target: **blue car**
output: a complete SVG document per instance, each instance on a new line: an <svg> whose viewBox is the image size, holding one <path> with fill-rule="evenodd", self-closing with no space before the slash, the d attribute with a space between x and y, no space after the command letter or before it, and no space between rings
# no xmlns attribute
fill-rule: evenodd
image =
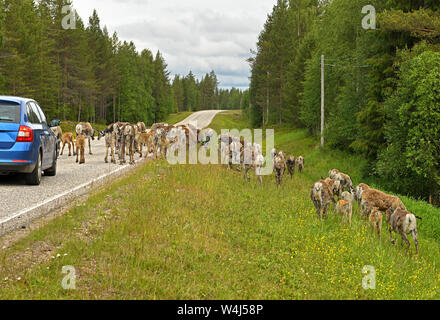
<svg viewBox="0 0 440 320"><path fill-rule="evenodd" d="M41 181L42 173L46 176L55 176L57 168L57 138L48 125L47 120L41 108L35 100L23 98L6 96L0 96L0 174L21 173L25 175L26 183L30 185L39 185Z"/></svg>

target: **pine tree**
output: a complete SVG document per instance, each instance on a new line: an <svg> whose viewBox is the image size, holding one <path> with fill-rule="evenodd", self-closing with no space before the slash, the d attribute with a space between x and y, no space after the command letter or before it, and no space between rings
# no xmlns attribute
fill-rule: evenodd
<svg viewBox="0 0 440 320"><path fill-rule="evenodd" d="M184 99L185 101L184 88L183 81L180 77L179 75L176 75L173 81L173 82L172 86L175 100L175 103L179 112L184 111Z"/></svg>
<svg viewBox="0 0 440 320"><path fill-rule="evenodd" d="M160 52L158 51L154 60L154 77L153 96L155 100L156 104L155 113L155 123L164 120L167 115L171 113L172 109L171 103L173 99L170 99L171 88L169 82L169 73L167 70L167 66Z"/></svg>
<svg viewBox="0 0 440 320"><path fill-rule="evenodd" d="M196 80L194 75L191 70L188 75L183 79L184 99L184 108L187 112L188 111L198 110L199 108L197 100L197 87Z"/></svg>

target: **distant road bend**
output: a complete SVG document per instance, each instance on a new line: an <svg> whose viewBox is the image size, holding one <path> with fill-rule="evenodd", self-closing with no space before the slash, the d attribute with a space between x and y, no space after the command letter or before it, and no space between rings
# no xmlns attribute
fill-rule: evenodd
<svg viewBox="0 0 440 320"><path fill-rule="evenodd" d="M194 113L188 117L184 120L176 124L177 125L182 125L193 124L197 126L197 128L202 129L208 127L211 123L212 121L218 113L223 112L223 110L208 110L204 111L201 111Z"/></svg>

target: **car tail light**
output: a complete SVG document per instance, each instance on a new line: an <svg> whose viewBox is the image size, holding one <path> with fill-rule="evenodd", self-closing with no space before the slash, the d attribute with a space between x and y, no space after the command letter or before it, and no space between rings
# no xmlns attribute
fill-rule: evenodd
<svg viewBox="0 0 440 320"><path fill-rule="evenodd" d="M20 126L16 142L33 142L33 130L30 128L26 126Z"/></svg>

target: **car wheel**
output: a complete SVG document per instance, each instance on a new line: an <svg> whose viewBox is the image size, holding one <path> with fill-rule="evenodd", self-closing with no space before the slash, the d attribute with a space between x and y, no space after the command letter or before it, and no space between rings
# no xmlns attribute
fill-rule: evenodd
<svg viewBox="0 0 440 320"><path fill-rule="evenodd" d="M60 152L61 144L59 141L56 148L56 158L59 158Z"/></svg>
<svg viewBox="0 0 440 320"><path fill-rule="evenodd" d="M38 157L35 168L34 169L32 173L26 174L26 183L29 185L40 185L41 181L42 173L42 159L41 154L39 151Z"/></svg>
<svg viewBox="0 0 440 320"><path fill-rule="evenodd" d="M53 166L50 168L44 171L44 175L47 176L56 176L57 168L57 158L54 158Z"/></svg>

